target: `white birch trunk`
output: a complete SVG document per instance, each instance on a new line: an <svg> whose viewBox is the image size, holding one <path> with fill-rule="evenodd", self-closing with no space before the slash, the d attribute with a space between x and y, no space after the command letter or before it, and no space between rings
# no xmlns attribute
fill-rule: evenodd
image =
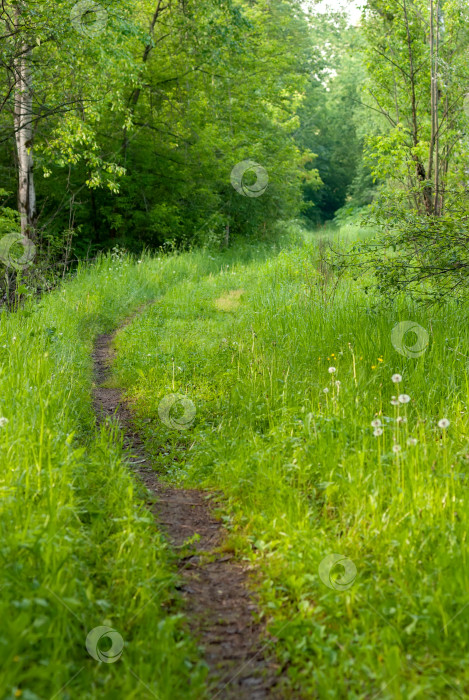
<svg viewBox="0 0 469 700"><path fill-rule="evenodd" d="M31 49L25 42L21 49L21 55L15 60L15 102L14 119L18 164L18 209L21 219L21 233L33 240L36 214L36 198L33 169L33 149L32 142L33 132L32 123L33 109L32 78L30 66ZM16 15L19 16L19 8Z"/></svg>

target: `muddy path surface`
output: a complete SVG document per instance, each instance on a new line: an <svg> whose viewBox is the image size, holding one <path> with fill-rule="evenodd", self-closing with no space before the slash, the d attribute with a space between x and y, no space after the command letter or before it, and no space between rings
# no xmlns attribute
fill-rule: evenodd
<svg viewBox="0 0 469 700"><path fill-rule="evenodd" d="M262 642L263 626L255 621L256 604L249 592L249 579L245 566L222 548L225 535L222 525L214 516L206 494L200 490L169 487L159 481L158 475L152 468L141 437L133 426L131 413L118 389L102 386L109 377L113 356L112 343L115 333L100 336L96 341L93 356L95 375L94 402L97 419L101 420L107 416L115 416L124 432L126 445L133 455L133 470L155 497L155 504L151 508L161 528L176 551L191 537L197 534L200 539L192 545L189 557L186 548L182 548L178 563L182 584L181 589L190 631L202 648L209 671L209 698L253 700L284 697L277 684L278 672L274 663L267 658Z"/></svg>

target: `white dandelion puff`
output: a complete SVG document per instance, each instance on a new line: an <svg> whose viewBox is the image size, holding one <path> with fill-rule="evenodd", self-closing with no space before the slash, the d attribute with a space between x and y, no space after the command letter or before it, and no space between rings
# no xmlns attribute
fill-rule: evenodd
<svg viewBox="0 0 469 700"><path fill-rule="evenodd" d="M394 397L393 397L390 402L393 406L397 406L399 405L399 401Z"/></svg>
<svg viewBox="0 0 469 700"><path fill-rule="evenodd" d="M409 395L405 394L400 394L398 397L399 402L403 404L405 404L409 403L411 399Z"/></svg>
<svg viewBox="0 0 469 700"><path fill-rule="evenodd" d="M395 444L394 446L393 444L392 451L395 453L399 453L401 450L401 446L399 444Z"/></svg>
<svg viewBox="0 0 469 700"><path fill-rule="evenodd" d="M329 373L332 374L336 372L336 368L334 367L329 367L328 370Z"/></svg>
<svg viewBox="0 0 469 700"><path fill-rule="evenodd" d="M383 429L379 427L373 431L373 435L376 437L382 435L383 433Z"/></svg>
<svg viewBox="0 0 469 700"><path fill-rule="evenodd" d="M399 425L401 423L405 423L407 422L407 418L402 416L398 416L396 420L396 421Z"/></svg>
<svg viewBox="0 0 469 700"><path fill-rule="evenodd" d="M391 379L393 383L400 383L402 380L402 376L399 374L397 373L392 375Z"/></svg>
<svg viewBox="0 0 469 700"><path fill-rule="evenodd" d="M371 426L375 428L377 428L381 427L382 424L380 419L375 419L371 422Z"/></svg>
<svg viewBox="0 0 469 700"><path fill-rule="evenodd" d="M329 391L329 390L327 387L323 389L323 392L327 394Z"/></svg>
<svg viewBox="0 0 469 700"><path fill-rule="evenodd" d="M7 418L3 417L0 417L0 427L3 427L9 422Z"/></svg>
<svg viewBox="0 0 469 700"><path fill-rule="evenodd" d="M443 418L438 421L438 426L443 429L449 428L450 422L447 418Z"/></svg>
<svg viewBox="0 0 469 700"><path fill-rule="evenodd" d="M413 446L417 445L418 441L416 438L409 437L407 440L407 444L411 446Z"/></svg>

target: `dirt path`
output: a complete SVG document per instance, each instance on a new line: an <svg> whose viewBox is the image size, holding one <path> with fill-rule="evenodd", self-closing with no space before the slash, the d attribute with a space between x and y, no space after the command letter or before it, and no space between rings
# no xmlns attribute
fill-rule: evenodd
<svg viewBox="0 0 469 700"><path fill-rule="evenodd" d="M179 568L183 583L182 589L187 617L191 631L204 650L205 660L209 667L210 698L245 699L278 698L282 696L275 689L275 666L264 657L261 641L263 627L255 622L253 616L256 606L248 590L248 575L243 564L219 550L224 538L223 526L214 518L204 492L192 489L175 489L160 483L157 474L151 467L140 436L133 430L131 413L123 401L120 390L101 387L108 377L112 354L111 346L114 335L101 335L96 342L93 356L95 371L95 408L98 418L115 415L124 431L126 444L136 458L135 471L146 486L156 497L157 504L151 508L175 549L181 546L188 538L197 533L201 538L193 547L193 555L179 558Z"/></svg>

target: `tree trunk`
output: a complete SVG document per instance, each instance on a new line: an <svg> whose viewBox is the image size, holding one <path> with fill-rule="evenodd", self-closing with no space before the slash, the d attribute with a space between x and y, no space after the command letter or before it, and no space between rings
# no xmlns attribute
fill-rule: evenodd
<svg viewBox="0 0 469 700"><path fill-rule="evenodd" d="M411 104L412 124L412 139L414 148L419 145L419 130L417 110L416 85L416 74L414 66L414 54L407 10L406 0L404 0L403 7L408 53ZM424 165L420 160L418 156L414 153L411 158L415 161L417 181L422 185L422 192L424 209L427 214L433 214L433 209L432 188L427 182L427 176Z"/></svg>
<svg viewBox="0 0 469 700"><path fill-rule="evenodd" d="M439 150L439 131L438 108L439 95L438 82L439 50L439 28L440 6L439 0L437 0L436 13L433 0L430 0L430 48L431 70L431 98L430 102L431 120L431 135L429 151L428 170L428 180L434 179L434 200L432 213L438 215L440 212L440 183L439 179L440 173ZM436 28L435 25L435 16L436 18Z"/></svg>
<svg viewBox="0 0 469 700"><path fill-rule="evenodd" d="M34 239L36 214L36 198L33 169L33 130L32 126L33 108L32 79L30 63L32 49L24 41L19 55L15 61L15 100L14 119L18 164L18 209L21 219L21 233L31 239ZM19 24L19 17L20 9L17 8L17 24Z"/></svg>
<svg viewBox="0 0 469 700"><path fill-rule="evenodd" d="M166 8L167 10L169 4L162 6L162 0L158 0L156 8L152 19L150 23L150 35L151 41L145 48L142 59L144 66L147 62L154 45L153 40L153 36L159 16ZM129 105L132 116L134 115L141 92L141 87L138 87L133 90L129 100ZM129 143L127 128L124 128L123 150L124 158L125 163L127 159L128 142Z"/></svg>

